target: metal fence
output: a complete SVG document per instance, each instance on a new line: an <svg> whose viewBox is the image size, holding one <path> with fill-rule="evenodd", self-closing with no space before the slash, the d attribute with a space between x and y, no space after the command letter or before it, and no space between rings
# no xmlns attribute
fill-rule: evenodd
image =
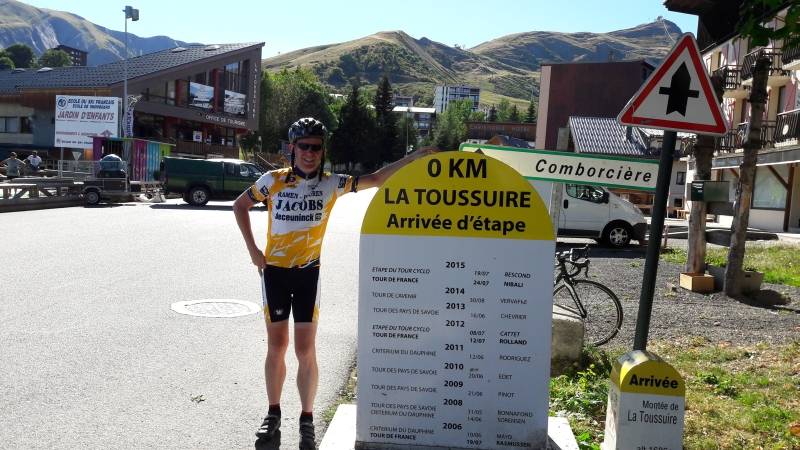
<svg viewBox="0 0 800 450"><path fill-rule="evenodd" d="M85 160L81 161L65 160L59 160L58 165L59 177L73 178L76 181L82 181L91 177L97 177L101 175L101 171L110 172L114 172L121 171L128 172L128 164L124 161L91 161Z"/></svg>

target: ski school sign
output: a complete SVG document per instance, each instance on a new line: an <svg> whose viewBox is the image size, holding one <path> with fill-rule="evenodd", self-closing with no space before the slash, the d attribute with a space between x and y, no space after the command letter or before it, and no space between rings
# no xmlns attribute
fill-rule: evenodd
<svg viewBox="0 0 800 450"><path fill-rule="evenodd" d="M611 156L578 154L569 152L525 149L487 145L461 144L460 151L479 152L508 164L528 179L559 182L589 184L649 191L654 191L656 187L658 160L646 160Z"/></svg>
<svg viewBox="0 0 800 450"><path fill-rule="evenodd" d="M57 95L55 109L55 127L54 146L70 148L92 148L94 136L114 137L118 136L118 126L119 116L118 111L120 98L112 97L102 97L80 96Z"/></svg>

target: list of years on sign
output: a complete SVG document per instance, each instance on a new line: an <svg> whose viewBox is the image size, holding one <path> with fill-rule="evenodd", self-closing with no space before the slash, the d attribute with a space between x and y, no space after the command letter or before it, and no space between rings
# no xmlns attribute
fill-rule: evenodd
<svg viewBox="0 0 800 450"><path fill-rule="evenodd" d="M371 365L369 378L408 376L409 384L372 383L368 389L398 395L385 401L374 400L369 404L370 415L427 419L428 427L405 427L372 424L369 438L414 441L420 436L446 433L466 439L458 445L481 447L490 446L529 447L524 437L507 433L485 436L480 423L493 420L500 424L524 424L533 418L533 412L513 401L519 394L512 388L504 389L502 385L522 376L515 370L502 370L507 363L530 365L533 358L529 351L522 351L529 338L526 328L528 297L523 291L532 278L531 272L505 270L496 262L485 267L475 267L476 258L440 260L429 266L384 265L370 267L372 322L370 333L373 346L368 350L375 356L387 356L387 365ZM403 393L427 394L425 403L401 403ZM420 362L403 367L392 359L398 356L414 357ZM486 404L497 404L496 411L486 411ZM496 402L486 397L491 395L505 401ZM489 385L485 377L498 381ZM439 364L421 362L426 358ZM422 293L438 292L432 297Z"/></svg>

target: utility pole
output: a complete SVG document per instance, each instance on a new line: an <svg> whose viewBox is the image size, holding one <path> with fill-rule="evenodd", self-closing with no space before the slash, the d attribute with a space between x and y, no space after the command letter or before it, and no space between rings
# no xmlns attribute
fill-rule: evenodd
<svg viewBox="0 0 800 450"><path fill-rule="evenodd" d="M122 113L123 128L122 137L128 137L127 117L128 109L128 91L127 87L128 77L128 36L127 27L128 19L135 21L139 21L139 10L127 5L123 11L125 14L125 47L124 70Z"/></svg>

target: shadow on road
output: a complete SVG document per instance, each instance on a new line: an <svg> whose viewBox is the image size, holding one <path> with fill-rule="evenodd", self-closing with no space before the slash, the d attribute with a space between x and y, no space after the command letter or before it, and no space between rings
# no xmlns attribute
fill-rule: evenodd
<svg viewBox="0 0 800 450"><path fill-rule="evenodd" d="M706 228L706 234L707 242L723 246L729 246L731 233L730 229L718 228ZM750 241L761 240L768 240L770 241L779 239L777 234L771 232L756 230L748 230L746 236L746 240ZM670 225L665 230L670 239L688 239L688 227L681 225Z"/></svg>
<svg viewBox="0 0 800 450"><path fill-rule="evenodd" d="M197 206L193 206L186 204L153 204L149 207L153 209L178 210L203 210L226 211L232 211L232 205L213 205Z"/></svg>
<svg viewBox="0 0 800 450"><path fill-rule="evenodd" d="M86 208L91 209L97 209L112 208L128 206L137 206L133 204L110 203L98 203L100 204L92 205L82 205Z"/></svg>
<svg viewBox="0 0 800 450"><path fill-rule="evenodd" d="M281 440L281 433L279 429L273 437L273 438L267 441L266 440L258 439L255 442L254 446L255 450L277 450L280 448Z"/></svg>
<svg viewBox="0 0 800 450"><path fill-rule="evenodd" d="M213 205L197 206L193 206L186 204L153 204L149 207L153 209L176 210L201 210L224 211L232 211L232 204L224 205ZM258 206L254 206L251 210L262 210L266 208L260 205Z"/></svg>
<svg viewBox="0 0 800 450"><path fill-rule="evenodd" d="M640 259L644 257L646 253L646 246L636 246L632 245L622 249L617 249L604 246L600 244L588 244L589 250L589 259L594 257L601 258L635 259ZM573 248L581 248L587 245L583 243L557 243L556 247L556 251L567 251Z"/></svg>

